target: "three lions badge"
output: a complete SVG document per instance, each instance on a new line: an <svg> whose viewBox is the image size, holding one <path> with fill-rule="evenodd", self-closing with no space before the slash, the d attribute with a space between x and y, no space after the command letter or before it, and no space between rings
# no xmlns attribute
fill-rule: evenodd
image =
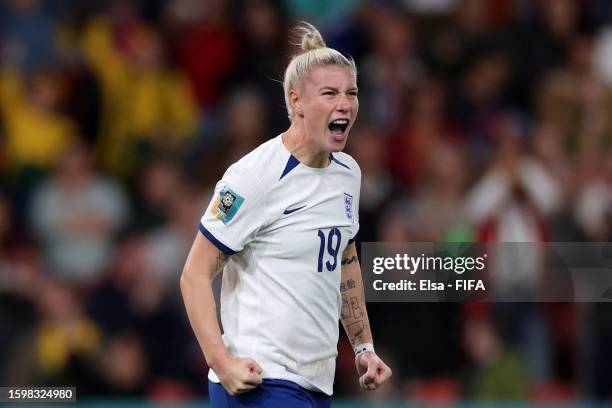
<svg viewBox="0 0 612 408"><path fill-rule="evenodd" d="M344 200L345 214L349 220L353 223L356 221L354 221L353 202L353 198L350 194L344 193Z"/></svg>

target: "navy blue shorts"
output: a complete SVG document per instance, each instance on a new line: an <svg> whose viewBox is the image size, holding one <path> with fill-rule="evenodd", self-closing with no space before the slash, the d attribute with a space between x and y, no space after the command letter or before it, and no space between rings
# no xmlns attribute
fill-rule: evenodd
<svg viewBox="0 0 612 408"><path fill-rule="evenodd" d="M223 387L220 383L215 383L209 380L209 395L212 408L289 408L331 408L331 397L325 394L308 390L291 381L272 379L264 379L262 383L256 388L246 393L235 396L231 396Z"/></svg>

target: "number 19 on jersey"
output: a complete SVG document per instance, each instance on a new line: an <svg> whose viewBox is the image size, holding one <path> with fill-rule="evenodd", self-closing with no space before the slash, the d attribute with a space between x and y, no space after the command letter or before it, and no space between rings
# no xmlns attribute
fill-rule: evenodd
<svg viewBox="0 0 612 408"><path fill-rule="evenodd" d="M341 242L341 231L337 228L332 228L327 235L322 230L318 230L318 236L320 243L318 258L318 266L317 271L322 273L323 268L325 252L327 252L332 261L328 260L325 261L325 266L328 272L334 271L337 266L337 260Z"/></svg>

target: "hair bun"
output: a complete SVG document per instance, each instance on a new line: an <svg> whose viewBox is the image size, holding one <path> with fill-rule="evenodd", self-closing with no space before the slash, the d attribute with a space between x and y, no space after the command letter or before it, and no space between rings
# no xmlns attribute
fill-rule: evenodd
<svg viewBox="0 0 612 408"><path fill-rule="evenodd" d="M306 22L302 22L292 30L290 42L298 50L292 57L285 71L283 79L283 87L286 105L289 118L293 120L294 114L290 100L290 94L291 90L296 90L311 70L316 66L339 66L348 68L356 78L357 71L354 60L346 57L338 51L332 48L327 47L319 31L312 25Z"/></svg>
<svg viewBox="0 0 612 408"><path fill-rule="evenodd" d="M301 39L300 44L303 52L307 52L313 50L326 47L326 45L320 33L312 24L305 22L301 22L299 26L295 29L298 35Z"/></svg>

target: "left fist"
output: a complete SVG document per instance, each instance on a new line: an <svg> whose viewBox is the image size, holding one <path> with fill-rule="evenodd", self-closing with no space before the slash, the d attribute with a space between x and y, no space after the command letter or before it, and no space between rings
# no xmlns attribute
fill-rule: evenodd
<svg viewBox="0 0 612 408"><path fill-rule="evenodd" d="M391 370L373 351L366 351L357 355L355 359L356 366L359 377L359 381L360 385L363 390L375 390L393 374Z"/></svg>

